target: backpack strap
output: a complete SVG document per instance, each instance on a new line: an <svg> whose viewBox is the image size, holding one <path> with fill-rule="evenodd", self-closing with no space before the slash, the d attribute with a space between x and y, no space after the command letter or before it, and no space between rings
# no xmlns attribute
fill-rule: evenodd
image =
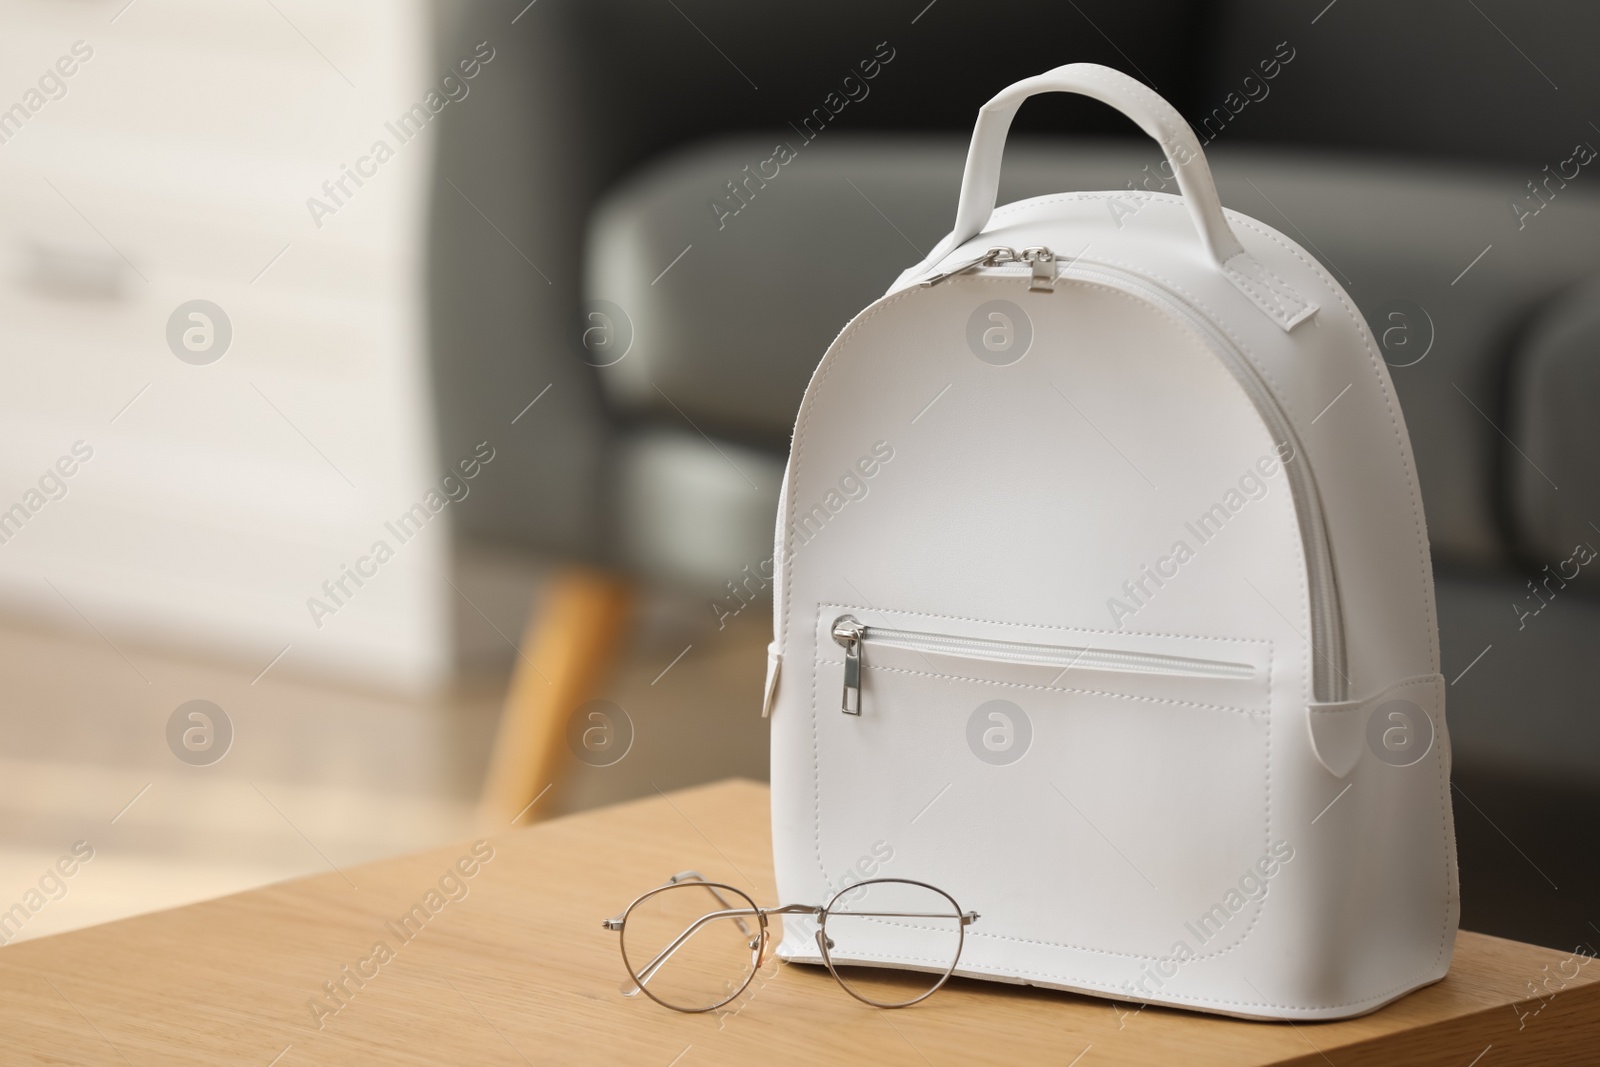
<svg viewBox="0 0 1600 1067"><path fill-rule="evenodd" d="M955 226L920 265L901 277L926 273L958 247L984 230L995 208L1002 155L1009 128L1019 107L1029 97L1047 92L1069 92L1100 100L1125 114L1160 145L1171 165L1188 211L1212 260L1228 279L1279 326L1288 331L1316 311L1316 306L1296 292L1290 284L1246 252L1225 217L1210 170L1196 135L1175 108L1146 85L1114 69L1094 63L1069 64L1015 83L995 96L980 109L966 161Z"/></svg>

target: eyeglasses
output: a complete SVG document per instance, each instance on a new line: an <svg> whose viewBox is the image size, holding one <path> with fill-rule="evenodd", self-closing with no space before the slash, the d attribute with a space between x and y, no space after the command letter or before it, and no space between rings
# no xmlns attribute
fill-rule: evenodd
<svg viewBox="0 0 1600 1067"><path fill-rule="evenodd" d="M947 981L959 961L966 927L980 918L974 911L963 912L950 895L925 883L901 879L878 879L856 883L836 893L824 906L797 904L761 909L742 891L687 870L634 900L620 916L602 921L605 929L619 932L621 952L630 980L622 986L625 996L642 992L666 1008L689 1013L711 1011L733 1001L748 987L761 965L773 934L769 917L788 916L787 938L779 929L787 960L823 964L848 994L870 1005L885 1008L906 1007L927 998Z"/></svg>

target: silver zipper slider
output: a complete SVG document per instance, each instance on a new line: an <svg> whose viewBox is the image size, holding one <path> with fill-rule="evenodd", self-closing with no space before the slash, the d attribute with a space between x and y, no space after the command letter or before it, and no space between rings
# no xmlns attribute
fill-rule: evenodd
<svg viewBox="0 0 1600 1067"><path fill-rule="evenodd" d="M949 278L987 266L993 266L1006 262L1015 261L1019 258L1015 250L1002 246L989 249L982 255L953 267L920 282L921 287L929 287Z"/></svg>
<svg viewBox="0 0 1600 1067"><path fill-rule="evenodd" d="M1057 273L1057 261L1052 249L1040 246L1024 249L1021 258L1030 263L1032 268L1029 290L1035 292L1053 292Z"/></svg>
<svg viewBox="0 0 1600 1067"><path fill-rule="evenodd" d="M843 714L861 715L860 692L860 646L866 627L851 615L842 615L834 621L832 628L833 639L846 650L841 710Z"/></svg>

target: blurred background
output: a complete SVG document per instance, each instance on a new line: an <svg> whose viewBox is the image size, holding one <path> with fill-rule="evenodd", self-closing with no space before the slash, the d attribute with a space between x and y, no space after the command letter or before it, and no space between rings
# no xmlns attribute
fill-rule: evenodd
<svg viewBox="0 0 1600 1067"><path fill-rule="evenodd" d="M760 714L774 515L791 422L811 370L838 329L949 230L975 110L1009 82L1072 60L1105 63L1146 81L1178 107L1204 140L1225 204L1282 229L1329 265L1380 338L1414 440L1437 575L1466 927L1563 948L1600 938L1600 561L1600 66L1600 10L1579 0L1014 0L822 0L779 7L714 0L7 0L0 14L0 912L22 901L56 859L85 841L94 858L0 941L41 935L730 775L766 777L768 732ZM1028 103L1007 156L1001 201L1069 189L1173 189L1131 124L1100 104L1061 97Z"/></svg>

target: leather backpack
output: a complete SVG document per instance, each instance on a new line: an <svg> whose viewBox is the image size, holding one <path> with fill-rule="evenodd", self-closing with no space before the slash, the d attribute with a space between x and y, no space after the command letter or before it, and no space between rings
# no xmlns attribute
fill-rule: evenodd
<svg viewBox="0 0 1600 1067"><path fill-rule="evenodd" d="M1074 63L1010 86L979 111L952 232L841 331L815 371L798 414L777 521L775 627L767 678L776 874L782 901L820 901L866 877L912 878L936 886L982 916L967 932L956 974L1257 1018L1332 1019L1367 1012L1447 973L1459 918L1447 741L1428 541L1410 444L1386 366L1363 318L1323 264L1273 227L1221 207L1200 143L1178 113L1148 87L1105 67ZM1012 117L1026 97L1047 91L1081 93L1120 109L1161 145L1181 193L1072 192L995 207L1001 152ZM787 918L780 956L817 963L818 947L804 917ZM901 950L884 967L933 966Z"/></svg>

